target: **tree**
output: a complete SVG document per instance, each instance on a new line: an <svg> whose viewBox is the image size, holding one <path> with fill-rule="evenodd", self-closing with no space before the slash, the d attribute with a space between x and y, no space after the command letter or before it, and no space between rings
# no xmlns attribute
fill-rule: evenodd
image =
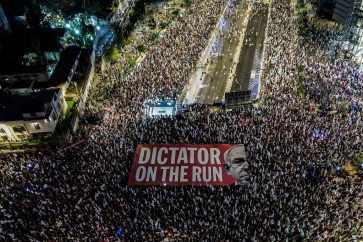
<svg viewBox="0 0 363 242"><path fill-rule="evenodd" d="M154 30L155 29L157 25L155 20L153 16L148 22L148 27L149 25L150 29Z"/></svg>
<svg viewBox="0 0 363 242"><path fill-rule="evenodd" d="M129 41L128 40L124 35L121 35L121 36L117 38L117 44L118 48L122 48L126 46L127 45Z"/></svg>
<svg viewBox="0 0 363 242"><path fill-rule="evenodd" d="M361 166L359 165L363 164L363 153L359 153L361 154L357 154L353 159L353 166L356 167Z"/></svg>
<svg viewBox="0 0 363 242"><path fill-rule="evenodd" d="M108 9L110 10L112 14L115 14L117 12L119 4L120 4L120 0L113 0L112 3Z"/></svg>
<svg viewBox="0 0 363 242"><path fill-rule="evenodd" d="M105 54L105 56L106 60L112 63L116 63L119 59L120 57L120 53L118 49L114 46L110 46L110 47L106 49Z"/></svg>
<svg viewBox="0 0 363 242"><path fill-rule="evenodd" d="M172 11L172 16L173 14L174 18L179 16L180 12L180 9L175 9Z"/></svg>
<svg viewBox="0 0 363 242"><path fill-rule="evenodd" d="M105 15L103 11L103 9L99 2L103 2L102 1L96 0L39 0L35 1L41 6L43 6L51 12L54 13L60 12L58 11L61 10L63 14L67 17L68 17L80 12L83 12L88 15L94 15L99 17L103 17Z"/></svg>
<svg viewBox="0 0 363 242"><path fill-rule="evenodd" d="M153 41L157 40L160 36L159 32L155 32L157 33L153 33L150 37L149 40L152 41Z"/></svg>
<svg viewBox="0 0 363 242"><path fill-rule="evenodd" d="M140 44L136 46L136 49L140 52L142 53L146 51L147 48L144 44Z"/></svg>
<svg viewBox="0 0 363 242"><path fill-rule="evenodd" d="M30 26L34 31L38 32L41 28L41 27L40 23L44 16L43 15L41 12L39 3L28 4L28 11L26 17L27 17L27 21Z"/></svg>
<svg viewBox="0 0 363 242"><path fill-rule="evenodd" d="M160 21L159 27L160 29L164 29L168 26L168 22L164 21L162 21L161 23Z"/></svg>
<svg viewBox="0 0 363 242"><path fill-rule="evenodd" d="M128 55L127 58L128 62L132 69L133 68L136 66L136 62L137 58L130 55Z"/></svg>
<svg viewBox="0 0 363 242"><path fill-rule="evenodd" d="M186 7L188 7L192 4L192 0L184 0L183 4L182 5Z"/></svg>

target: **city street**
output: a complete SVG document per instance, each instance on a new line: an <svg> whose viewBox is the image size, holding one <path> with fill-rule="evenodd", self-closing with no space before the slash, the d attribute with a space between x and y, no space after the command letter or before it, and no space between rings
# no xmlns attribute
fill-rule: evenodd
<svg viewBox="0 0 363 242"><path fill-rule="evenodd" d="M255 56L262 53L262 46L264 39L264 34L267 23L267 7L254 12L245 4L237 4L238 12L237 17L233 22L231 18L226 19L227 24L227 28L220 42L220 46L217 50L219 56L210 58L212 59L206 67L204 79L196 99L198 103L213 103L223 101L225 92L234 91L241 91L248 90L250 85L251 74L258 65ZM233 29L237 29L238 33ZM261 61L258 57L257 61Z"/></svg>
<svg viewBox="0 0 363 242"><path fill-rule="evenodd" d="M262 52L266 26L267 26L267 21L268 9L264 8L254 13L250 20L248 24L243 46L240 55L231 91L246 91L250 89L250 85L252 77L251 74L257 70L260 65Z"/></svg>
<svg viewBox="0 0 363 242"><path fill-rule="evenodd" d="M218 54L217 56L211 58L207 67L206 68L206 74L204 77L202 87L199 89L196 100L199 103L209 103L220 102L224 97L225 90L228 84L230 73L234 63L237 63L235 56L243 41L243 36L250 12L247 4L240 3L236 7L238 12L236 21L232 21L231 17L226 19L227 24L227 28L224 32L219 44L219 48L216 50ZM237 29L240 33L237 33L232 29ZM236 33L238 37L235 37Z"/></svg>

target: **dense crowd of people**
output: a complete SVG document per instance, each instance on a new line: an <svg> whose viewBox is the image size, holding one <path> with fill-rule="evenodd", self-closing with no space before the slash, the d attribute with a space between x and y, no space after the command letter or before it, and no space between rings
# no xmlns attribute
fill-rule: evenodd
<svg viewBox="0 0 363 242"><path fill-rule="evenodd" d="M340 106L345 103L349 104L352 109L357 112L362 110L363 82L362 72L359 71L360 66L348 59L344 59L346 52L341 51L340 55L343 55L343 58L332 58L337 55L335 48L328 48L332 46L340 34L337 30L329 30L310 28L306 40L308 44L304 45L305 50L300 52L303 58L302 67L304 68L303 75L303 83L310 98L329 110L336 109Z"/></svg>
<svg viewBox="0 0 363 242"><path fill-rule="evenodd" d="M185 18L178 19L169 28L164 37L150 47L148 54L140 66L134 68L125 76L114 73L117 88L107 88L107 99L103 104L103 110L96 110L90 105L85 115L84 122L75 138L83 142L71 149L32 153L2 154L0 161L0 241L65 241L69 240L110 241L160 241L167 237L177 241L286 241L294 240L317 241L346 241L360 234L363 218L363 208L362 199L363 189L361 177L343 177L338 168L351 162L354 156L362 152L363 128L361 119L362 107L361 73L350 63L337 60L332 62L323 58L327 55L322 46L317 56L311 56L310 49L323 39L317 38L310 41L297 39L297 27L294 16L294 5L289 0L271 0L266 45L264 83L264 95L257 107L245 107L232 111L220 108L217 112L208 105L190 105L175 116L154 119L143 113L145 99L179 96L183 89L224 8L228 4L228 0L203 0L194 2L187 10ZM215 187L131 187L127 184L136 145L149 143L186 144L214 144L219 143L244 144L248 155L251 182L245 186ZM309 103L314 102L320 104L335 103L339 101L353 101L347 112L329 114L310 109ZM301 62L306 76L305 83L307 95L299 90L299 67ZM256 4L237 0L234 4ZM122 55L120 62L127 64L126 56ZM106 73L114 72L111 66Z"/></svg>

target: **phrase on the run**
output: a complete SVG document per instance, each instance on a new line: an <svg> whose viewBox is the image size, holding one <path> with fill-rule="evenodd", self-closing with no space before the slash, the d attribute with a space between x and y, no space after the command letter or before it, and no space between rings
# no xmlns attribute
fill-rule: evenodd
<svg viewBox="0 0 363 242"><path fill-rule="evenodd" d="M129 185L224 185L233 184L234 180L226 172L223 166L224 162L224 152L232 145L168 145L138 145L135 155L134 161L129 179Z"/></svg>

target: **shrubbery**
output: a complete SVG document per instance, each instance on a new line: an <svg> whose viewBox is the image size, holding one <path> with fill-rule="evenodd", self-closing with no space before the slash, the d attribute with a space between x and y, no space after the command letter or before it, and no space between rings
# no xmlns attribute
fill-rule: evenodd
<svg viewBox="0 0 363 242"><path fill-rule="evenodd" d="M136 48L140 53L141 51L141 53L146 51L147 49L146 45L142 44L140 44L136 46Z"/></svg>
<svg viewBox="0 0 363 242"><path fill-rule="evenodd" d="M363 164L363 153L361 153L359 154L354 157L353 166L356 167L361 166L359 165Z"/></svg>
<svg viewBox="0 0 363 242"><path fill-rule="evenodd" d="M164 29L168 26L168 22L164 21L162 21L161 23L160 21L159 27L160 29Z"/></svg>
<svg viewBox="0 0 363 242"><path fill-rule="evenodd" d="M114 46L110 46L110 47L106 49L105 54L105 56L106 60L112 63L113 63L117 62L120 56L120 53L118 48Z"/></svg>
<svg viewBox="0 0 363 242"><path fill-rule="evenodd" d="M183 7L188 7L192 4L192 0L184 0L184 2L182 4Z"/></svg>
<svg viewBox="0 0 363 242"><path fill-rule="evenodd" d="M129 64L131 67L132 68L136 66L136 62L137 58L130 55L128 55L127 58L127 60Z"/></svg>
<svg viewBox="0 0 363 242"><path fill-rule="evenodd" d="M302 0L296 0L296 5L295 5L297 9L300 9L304 7L304 1Z"/></svg>
<svg viewBox="0 0 363 242"><path fill-rule="evenodd" d="M121 49L122 48L127 45L129 41L128 40L124 35L121 35L116 38L117 47Z"/></svg>
<svg viewBox="0 0 363 242"><path fill-rule="evenodd" d="M149 39L150 41L154 41L158 39L160 36L159 32L155 33L153 33L150 37Z"/></svg>

